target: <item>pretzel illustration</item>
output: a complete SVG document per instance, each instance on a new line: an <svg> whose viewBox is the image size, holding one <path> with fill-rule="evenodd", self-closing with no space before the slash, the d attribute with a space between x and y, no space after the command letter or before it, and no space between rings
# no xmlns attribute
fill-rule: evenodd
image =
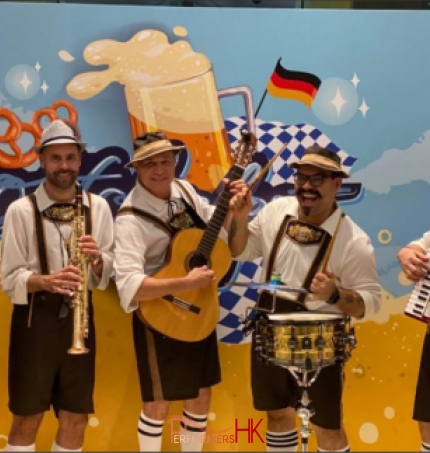
<svg viewBox="0 0 430 453"><path fill-rule="evenodd" d="M67 101L63 100L55 101L49 108L43 108L34 112L31 123L21 122L19 118L10 110L0 106L0 121L4 119L7 124L5 133L0 136L0 143L7 143L13 154L8 153L0 148L0 168L18 169L27 167L37 160L38 154L31 148L27 152L23 153L17 142L23 133L28 133L33 136L34 146L39 146L43 129L40 123L42 118L47 117L50 122L61 117L60 116L57 109L66 108L68 115L68 119L73 122L77 122L77 113L73 105Z"/></svg>

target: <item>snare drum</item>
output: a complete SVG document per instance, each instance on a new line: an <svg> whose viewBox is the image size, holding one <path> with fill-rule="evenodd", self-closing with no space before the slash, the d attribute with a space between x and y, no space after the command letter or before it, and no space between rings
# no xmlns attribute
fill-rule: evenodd
<svg viewBox="0 0 430 453"><path fill-rule="evenodd" d="M284 367L295 367L305 370L312 370L348 360L351 354L351 350L355 347L356 341L349 317L339 314L308 312L298 312L300 313L277 314L262 314L256 322L255 337L256 353L262 361Z"/></svg>

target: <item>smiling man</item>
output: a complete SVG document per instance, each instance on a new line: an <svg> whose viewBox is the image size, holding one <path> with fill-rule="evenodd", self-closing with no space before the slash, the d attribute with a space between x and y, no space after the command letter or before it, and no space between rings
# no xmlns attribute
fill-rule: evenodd
<svg viewBox="0 0 430 453"><path fill-rule="evenodd" d="M263 258L262 276L267 280L274 274L278 275L284 284L295 287L303 287L311 293L306 297L301 294L277 291L275 313L289 313L301 311L314 311L316 320L319 313L336 313L342 320L344 315L359 318L369 317L380 309L381 291L376 268L373 248L369 238L348 216L344 215L336 202L336 195L348 174L343 170L339 156L332 151L316 146L306 149L302 159L290 165L294 168L295 196L279 197L267 204L248 225L248 217L252 205L249 193L245 200L240 193L233 198L235 232L230 234L230 247L236 260L253 260L259 257ZM289 370L284 367L263 363L259 360L254 334L252 352L252 390L254 407L258 410L267 411L268 421L266 437L267 451L296 451L298 444L298 436L295 426L296 411L299 396L296 383ZM323 451L350 451L342 420L343 362L322 367L316 380L309 389L309 396L316 414L311 418L318 439L318 450ZM271 293L262 291L256 306L265 309L271 309L274 299ZM277 352L288 355L289 349ZM273 348L278 348L275 340Z"/></svg>
<svg viewBox="0 0 430 453"><path fill-rule="evenodd" d="M52 407L58 420L58 427L51 451L81 451L89 414L94 412L93 396L95 381L96 346L92 299L92 289L106 289L112 272L113 252L113 218L108 203L101 196L84 191L77 182L86 143L82 142L77 124L59 118L48 125L42 133L40 146L35 148L45 176L34 193L16 200L8 206L4 220L1 268L3 288L13 304L10 333L8 372L9 408L13 416L6 451L34 451L37 434L45 413ZM80 312L86 319L87 326L81 350L71 348L77 335L83 331L82 325L75 320ZM76 218L79 203L82 209L82 223Z"/></svg>
<svg viewBox="0 0 430 453"><path fill-rule="evenodd" d="M158 304L157 298L186 291L207 288L215 279L215 271L208 265L193 267L191 261L185 266L191 268L186 275L182 275L182 261L173 266L170 277L153 276L169 260L170 244L175 234L192 227L204 230L216 209L199 195L190 183L175 178L176 154L186 151L184 146L175 146L161 130L143 134L134 140L134 157L125 167L135 169L137 179L135 186L124 201L117 215L115 241L114 266L116 274L116 283L122 306L127 313L132 313L133 336L141 391L142 409L139 419L137 432L140 451L161 451L163 426L172 401L183 401L180 442L182 451L202 451L211 397L211 387L219 383L222 378L215 330L202 340L186 342L170 337L144 323L139 315L139 301L147 301L151 304ZM229 190L232 195L247 190L243 180L229 182ZM194 252L193 244L180 245L188 255ZM160 316L170 315L167 308ZM171 258L173 263L177 257L174 253Z"/></svg>

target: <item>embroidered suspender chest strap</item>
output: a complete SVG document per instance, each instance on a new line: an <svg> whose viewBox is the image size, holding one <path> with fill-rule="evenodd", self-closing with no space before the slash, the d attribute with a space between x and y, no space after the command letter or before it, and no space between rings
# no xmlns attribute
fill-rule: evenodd
<svg viewBox="0 0 430 453"><path fill-rule="evenodd" d="M42 275L49 275L49 265L46 253L46 243L45 232L43 224L43 213L39 211L37 204L36 197L34 193L28 194L28 198L32 205L34 214L34 221L35 225L36 237L40 270ZM85 233L89 235L92 233L91 204L91 194L87 193L89 201L89 206L84 206L85 220Z"/></svg>
<svg viewBox="0 0 430 453"><path fill-rule="evenodd" d="M321 264L331 240L331 236L328 232L324 231L320 247L309 269L307 276L306 276L302 286L304 289L309 290L312 280ZM268 262L266 273L266 281L269 281L273 271L273 267L280 243L284 234L288 224L291 219L291 215L286 215L282 222L278 232L273 243ZM297 300L302 303L305 303L306 294L300 294ZM312 236L312 241L305 241L314 243L314 239Z"/></svg>
<svg viewBox="0 0 430 453"><path fill-rule="evenodd" d="M168 224L164 222L154 215L144 210L130 206L126 206L119 209L116 216L129 215L134 215L142 218L149 221L162 229L171 237L174 235L175 231Z"/></svg>

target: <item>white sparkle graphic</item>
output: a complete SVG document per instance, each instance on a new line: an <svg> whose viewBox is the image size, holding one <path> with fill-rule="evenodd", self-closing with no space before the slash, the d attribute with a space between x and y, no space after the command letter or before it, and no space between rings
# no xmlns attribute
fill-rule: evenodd
<svg viewBox="0 0 430 453"><path fill-rule="evenodd" d="M24 93L28 93L27 92L28 87L33 83L28 79L27 74L25 71L23 77L20 81L19 84L22 85L23 89L24 89Z"/></svg>
<svg viewBox="0 0 430 453"><path fill-rule="evenodd" d="M347 101L343 98L338 87L336 93L335 97L330 102L335 108L337 112L338 118L339 116L343 106L345 105Z"/></svg>
<svg viewBox="0 0 430 453"><path fill-rule="evenodd" d="M360 81L360 80L355 72L354 75L352 79L351 80L352 83L355 88L357 87L357 86Z"/></svg>
<svg viewBox="0 0 430 453"><path fill-rule="evenodd" d="M41 89L44 93L45 95L46 93L49 88L49 87L46 82L45 80L44 80L40 88L41 88Z"/></svg>
<svg viewBox="0 0 430 453"><path fill-rule="evenodd" d="M40 70L42 67L39 62L40 61L37 61L35 66L34 66L37 72L40 72Z"/></svg>
<svg viewBox="0 0 430 453"><path fill-rule="evenodd" d="M359 108L357 109L360 110L362 112L363 118L365 118L368 111L369 110L370 110L369 106L367 104L364 99L363 100Z"/></svg>

